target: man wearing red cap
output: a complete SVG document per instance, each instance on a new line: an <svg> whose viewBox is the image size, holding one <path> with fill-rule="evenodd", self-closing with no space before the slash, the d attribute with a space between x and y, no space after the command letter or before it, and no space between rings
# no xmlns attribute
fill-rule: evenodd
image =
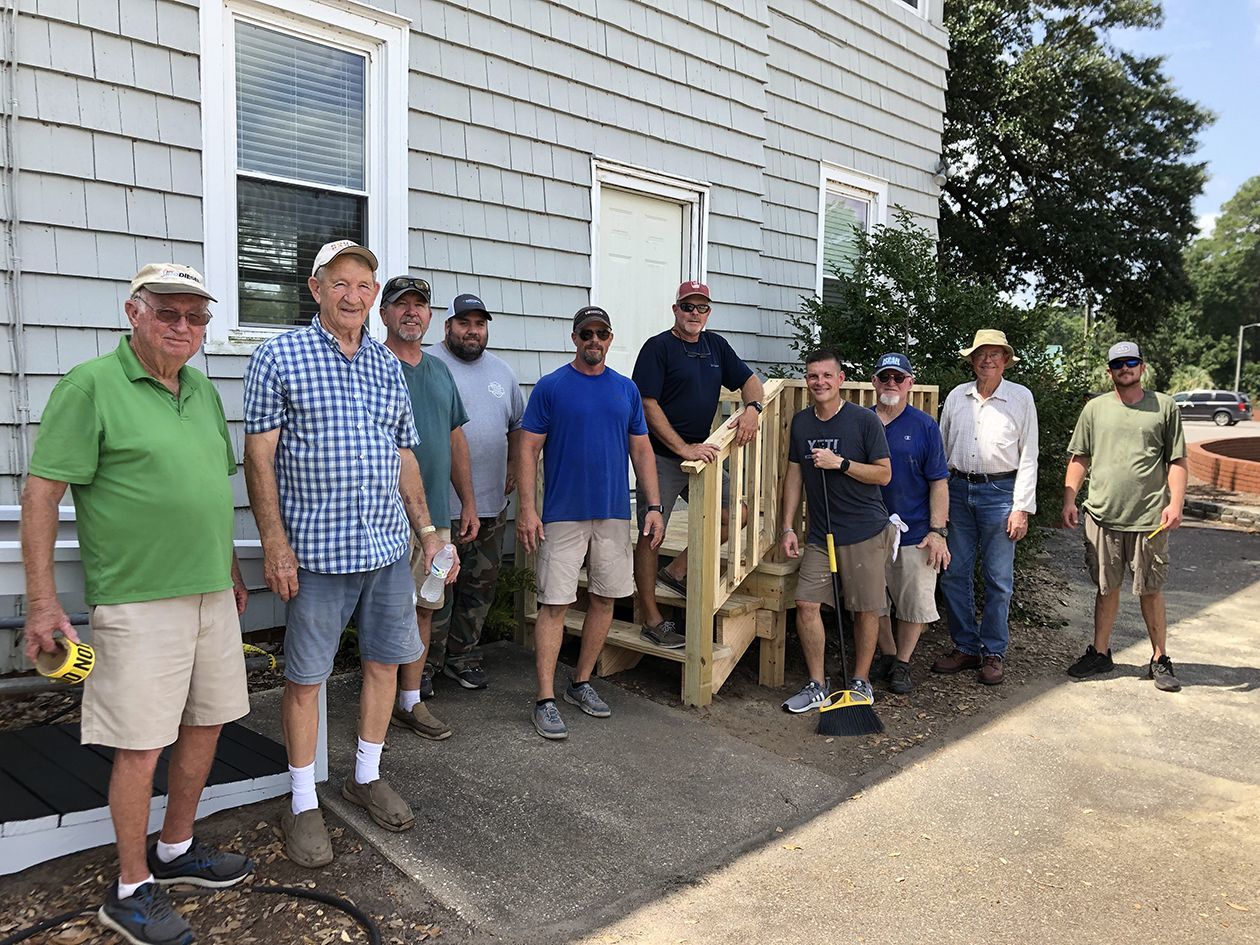
<svg viewBox="0 0 1260 945"><path fill-rule="evenodd" d="M664 620L656 600L656 582L686 596L687 553L685 549L668 567L658 570L658 551L643 534L644 516L650 511L660 511L666 523L678 498L688 498L689 475L680 467L685 460L714 461L719 451L706 443L722 389L740 390L745 409L731 421L737 445L749 443L757 434L764 390L761 381L721 335L705 330L712 309L709 287L698 280L680 284L672 310L675 322L671 329L648 339L639 353L632 377L640 392L658 472L661 507L648 506L644 491L638 490L636 502L640 528L634 559L635 582L645 621L641 633L646 640L668 648L685 647L685 637L677 631L674 621ZM723 474L723 540L729 517L729 480Z"/></svg>

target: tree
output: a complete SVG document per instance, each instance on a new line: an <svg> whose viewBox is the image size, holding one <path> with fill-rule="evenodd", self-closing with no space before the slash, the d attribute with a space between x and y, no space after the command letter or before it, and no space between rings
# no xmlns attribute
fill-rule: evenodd
<svg viewBox="0 0 1260 945"><path fill-rule="evenodd" d="M1201 329L1212 334L1236 337L1239 325L1260 321L1260 175L1246 181L1229 201L1225 203L1211 233L1191 244L1186 253L1187 268L1197 295L1196 320Z"/></svg>
<svg viewBox="0 0 1260 945"><path fill-rule="evenodd" d="M1110 40L1111 30L1158 27L1163 15L1157 0L946 0L944 16L952 38L942 156L953 172L943 187L939 230L942 250L956 266L1012 292L1031 288L1038 299L1078 305L1087 301L1111 313L1122 330L1159 319L1191 292L1182 265L1182 249L1196 231L1192 202L1203 186L1204 166L1190 160L1209 114L1178 94L1162 71L1162 59L1125 53Z"/></svg>

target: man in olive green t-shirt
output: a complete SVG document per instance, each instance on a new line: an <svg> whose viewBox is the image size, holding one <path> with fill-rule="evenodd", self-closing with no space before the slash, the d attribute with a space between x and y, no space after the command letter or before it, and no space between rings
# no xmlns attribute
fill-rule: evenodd
<svg viewBox="0 0 1260 945"><path fill-rule="evenodd" d="M193 838L196 809L213 760L221 726L249 712L239 621L248 597L233 550L234 503L230 483L236 464L219 395L204 375L186 364L202 345L212 298L197 271L171 263L145 265L133 280L125 309L132 328L113 352L75 367L56 385L44 409L22 499L22 544L28 611L24 635L27 658L56 649L55 633L79 641L57 597L54 570L59 501L72 488L96 662L84 685L81 741L114 747L109 794L121 875L108 889L98 919L132 942L184 942L193 939L189 926L171 906L161 887L178 882L225 888L247 877L254 866L245 856L219 851ZM161 751L171 744L165 816L156 845L146 850L154 771Z"/></svg>
<svg viewBox="0 0 1260 945"><path fill-rule="evenodd" d="M1062 520L1067 527L1075 528L1080 518L1075 500L1088 474L1090 488L1084 502L1086 565L1097 588L1094 615L1094 642L1066 672L1075 678L1084 678L1114 669L1109 643L1118 608L1121 588L1131 570L1133 593L1138 597L1153 649L1148 675L1163 692L1181 689L1166 651L1166 615L1162 589L1169 569L1168 534L1181 524L1187 477L1186 447L1179 411L1171 397L1143 389L1144 362L1137 344L1123 340L1109 348L1107 370L1116 390L1088 401L1081 413L1067 449L1071 455L1066 474Z"/></svg>

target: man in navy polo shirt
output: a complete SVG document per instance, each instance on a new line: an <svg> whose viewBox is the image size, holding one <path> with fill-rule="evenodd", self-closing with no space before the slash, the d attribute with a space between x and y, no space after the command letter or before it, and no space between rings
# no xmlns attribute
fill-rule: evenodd
<svg viewBox="0 0 1260 945"><path fill-rule="evenodd" d="M887 569L887 584L898 626L894 640L891 614L886 610L880 617L879 636L882 666L878 665L871 675L885 675L890 691L905 694L913 689L909 663L925 625L939 618L934 598L938 573L951 561L946 542L949 499L948 486L949 473L939 426L931 416L907 403L914 376L910 361L905 354L889 353L878 359L872 379L877 397L875 412L884 425L892 463L891 481L881 489L889 514L901 519L899 547Z"/></svg>
<svg viewBox="0 0 1260 945"><path fill-rule="evenodd" d="M718 450L704 442L710 434L722 387L740 391L745 408L732 422L738 446L750 442L758 432L763 384L723 337L705 329L711 310L710 288L696 280L680 284L673 307L674 326L646 340L640 352L632 375L640 393L658 473L662 515L666 525L678 497L687 500L689 477L680 464L690 460L714 461ZM685 637L677 632L674 622L663 618L656 600L656 581L680 594L686 595L687 551L658 572L658 551L643 534L644 517L650 509L642 489L637 492L639 535L634 558L635 582L644 617L643 638L666 648L685 647ZM723 540L729 517L729 481L724 473L722 493Z"/></svg>

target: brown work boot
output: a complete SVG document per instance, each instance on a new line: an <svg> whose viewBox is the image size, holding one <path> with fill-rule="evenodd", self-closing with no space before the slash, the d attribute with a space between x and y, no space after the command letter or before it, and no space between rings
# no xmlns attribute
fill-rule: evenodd
<svg viewBox="0 0 1260 945"><path fill-rule="evenodd" d="M431 740L443 740L450 737L452 732L449 726L432 714L423 701L416 703L410 712L404 712L396 703L393 709L390 724L409 728L422 737Z"/></svg>
<svg viewBox="0 0 1260 945"><path fill-rule="evenodd" d="M998 685L1002 683L1004 676L1004 662L1002 657L990 654L984 657L978 676L978 681L986 685Z"/></svg>
<svg viewBox="0 0 1260 945"><path fill-rule="evenodd" d="M981 665L981 658L977 655L966 654L956 648L947 655L935 660L930 668L933 673L944 674L955 674L967 669L978 669Z"/></svg>
<svg viewBox="0 0 1260 945"><path fill-rule="evenodd" d="M318 868L332 863L333 853L329 836L321 811L318 807L296 815L292 813L290 799L285 797L280 816L280 825L285 845L285 853L291 861L305 868Z"/></svg>
<svg viewBox="0 0 1260 945"><path fill-rule="evenodd" d="M366 784L357 783L353 774L347 776L343 784L341 793L345 799L365 809L373 821L384 829L394 832L400 832L410 829L416 820L410 807L384 779L379 778Z"/></svg>

